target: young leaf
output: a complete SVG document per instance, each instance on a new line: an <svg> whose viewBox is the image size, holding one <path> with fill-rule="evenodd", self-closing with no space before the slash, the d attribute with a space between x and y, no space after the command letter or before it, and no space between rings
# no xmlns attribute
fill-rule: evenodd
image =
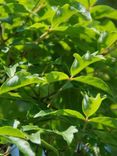
<svg viewBox="0 0 117 156"><path fill-rule="evenodd" d="M82 102L82 107L83 113L87 116L85 117L90 117L91 116L97 111L101 104L101 103L105 98L106 97L101 98L100 94L96 94L98 95L94 98L93 97L89 97L86 93L86 96L85 94Z"/></svg>
<svg viewBox="0 0 117 156"><path fill-rule="evenodd" d="M117 118L107 117L103 116L105 117L96 117L89 120L91 122L99 123L100 124L111 127L117 129Z"/></svg>
<svg viewBox="0 0 117 156"><path fill-rule="evenodd" d="M59 109L61 110L53 111L49 111L51 112L45 111L41 111L34 116L34 118L40 117L44 117L49 115L62 116L69 116L84 120L85 119L83 115L77 111L68 109Z"/></svg>
<svg viewBox="0 0 117 156"><path fill-rule="evenodd" d="M84 69L91 64L97 62L98 61L100 61L105 58L101 55L94 55L97 53L90 54L89 52L87 53L81 57L80 55L76 53L73 55L75 58L75 59L72 65L70 70L72 78L74 76Z"/></svg>
<svg viewBox="0 0 117 156"><path fill-rule="evenodd" d="M24 155L25 156L35 156L35 154L32 150L28 142L23 139L12 137L7 137L10 143L11 143L15 144L18 148Z"/></svg>
<svg viewBox="0 0 117 156"><path fill-rule="evenodd" d="M106 92L107 92L107 93L112 95L112 92L110 88L104 81L99 78L91 76L81 76L77 77L71 79L73 80L87 84L93 86L102 90Z"/></svg>

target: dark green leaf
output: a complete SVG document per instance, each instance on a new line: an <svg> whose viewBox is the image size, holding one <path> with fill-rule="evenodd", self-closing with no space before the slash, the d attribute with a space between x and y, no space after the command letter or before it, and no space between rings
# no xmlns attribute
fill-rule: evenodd
<svg viewBox="0 0 117 156"><path fill-rule="evenodd" d="M108 93L108 94L112 94L112 92L109 87L104 81L99 78L90 76L80 76L78 77L72 78L72 80L73 80L87 84L93 86L102 90Z"/></svg>
<svg viewBox="0 0 117 156"><path fill-rule="evenodd" d="M100 124L114 128L117 128L117 118L107 117L103 116L105 117L96 117L89 120L91 122L99 123Z"/></svg>

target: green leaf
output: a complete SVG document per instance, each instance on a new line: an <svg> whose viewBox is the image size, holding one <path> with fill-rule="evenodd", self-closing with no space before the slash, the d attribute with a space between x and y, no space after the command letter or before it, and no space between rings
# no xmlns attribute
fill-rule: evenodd
<svg viewBox="0 0 117 156"><path fill-rule="evenodd" d="M77 77L71 79L82 83L83 83L93 86L102 90L106 92L107 92L107 93L112 95L112 92L110 88L104 81L99 78L91 76L81 76Z"/></svg>
<svg viewBox="0 0 117 156"><path fill-rule="evenodd" d="M84 20L92 20L91 14L90 13L87 8L82 5L81 3L76 3L75 1L75 7L78 11L79 15L80 15L86 19Z"/></svg>
<svg viewBox="0 0 117 156"><path fill-rule="evenodd" d="M89 122L93 122L101 124L107 126L117 129L117 118L107 117L103 116L105 117L96 117L89 120Z"/></svg>
<svg viewBox="0 0 117 156"><path fill-rule="evenodd" d="M97 5L91 8L91 13L94 18L98 19L105 18L109 18L117 20L117 10L109 6L105 5Z"/></svg>
<svg viewBox="0 0 117 156"><path fill-rule="evenodd" d="M27 72L26 72L20 71L22 72L17 72L14 76L5 81L2 85L0 89L0 94L2 94L18 88L22 88L21 87L36 83L40 83L39 84L43 82L44 82L44 78L40 78L36 75L31 75Z"/></svg>
<svg viewBox="0 0 117 156"><path fill-rule="evenodd" d="M100 35L99 39L98 40L98 44L100 45L97 45L101 48L108 48L112 46L117 40L117 31L115 31L110 33L104 32L103 31Z"/></svg>
<svg viewBox="0 0 117 156"><path fill-rule="evenodd" d="M4 69L6 73L10 78L14 76L16 71L16 69L18 65L19 64L16 64L12 66L13 67L8 68L4 66Z"/></svg>
<svg viewBox="0 0 117 156"><path fill-rule="evenodd" d="M25 156L35 156L35 154L32 150L28 142L23 139L12 137L7 137L9 140L9 142L15 144L18 148L24 155Z"/></svg>
<svg viewBox="0 0 117 156"><path fill-rule="evenodd" d="M87 116L85 117L89 117L93 115L99 108L101 104L101 103L105 98L106 97L101 98L100 94L96 94L98 95L94 98L93 97L89 97L86 93L86 96L85 94L82 102L82 107L83 113Z"/></svg>
<svg viewBox="0 0 117 156"><path fill-rule="evenodd" d="M35 133L33 133L30 135L29 136L30 141L36 144L41 144L40 132L39 131Z"/></svg>
<svg viewBox="0 0 117 156"><path fill-rule="evenodd" d="M75 58L75 59L72 65L70 70L71 74L72 77L79 73L80 72L88 66L93 63L98 62L96 61L100 61L105 58L101 55L96 55L96 53L90 54L88 51L86 54L81 57L78 53L76 53L73 55Z"/></svg>
<svg viewBox="0 0 117 156"><path fill-rule="evenodd" d="M30 30L33 29L31 30L35 29L33 30L44 28L48 29L48 26L43 23L34 23L34 24L26 28L28 30Z"/></svg>
<svg viewBox="0 0 117 156"><path fill-rule="evenodd" d="M57 131L56 133L60 135L62 135L62 136L64 139L68 144L69 145L70 145L74 137L74 133L77 133L78 131L76 127L74 126L70 126L68 129L62 132Z"/></svg>
<svg viewBox="0 0 117 156"><path fill-rule="evenodd" d="M0 135L3 136L10 136L22 138L26 139L27 138L26 134L21 131L18 129L8 126L3 126L5 127L0 127Z"/></svg>
<svg viewBox="0 0 117 156"><path fill-rule="evenodd" d="M56 71L53 71L49 73L45 75L45 76L47 83L50 83L58 81L67 80L69 77L64 73Z"/></svg>
<svg viewBox="0 0 117 156"><path fill-rule="evenodd" d="M55 13L55 14L52 20L52 26L53 28L56 27L65 22L76 13L77 13L77 10L69 5L70 4L65 4L63 7L59 7Z"/></svg>
<svg viewBox="0 0 117 156"><path fill-rule="evenodd" d="M39 130L39 127L35 125L24 125L26 126L22 126L23 131L28 131L35 130Z"/></svg>
<svg viewBox="0 0 117 156"><path fill-rule="evenodd" d="M84 120L85 119L83 115L77 111L68 109L59 109L61 110L53 111L49 111L51 112L45 111L41 111L34 116L34 118L40 117L51 116L49 115L62 116L68 116L73 117Z"/></svg>

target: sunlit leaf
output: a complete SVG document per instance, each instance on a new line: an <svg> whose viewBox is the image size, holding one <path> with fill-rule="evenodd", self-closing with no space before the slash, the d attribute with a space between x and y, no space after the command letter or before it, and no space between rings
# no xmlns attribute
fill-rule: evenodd
<svg viewBox="0 0 117 156"><path fill-rule="evenodd" d="M85 94L82 102L82 109L84 113L87 117L89 117L95 113L99 108L101 104L101 102L106 98L104 97L101 98L100 94L96 94L98 95L94 98L95 97L89 97L86 93L86 96Z"/></svg>
<svg viewBox="0 0 117 156"><path fill-rule="evenodd" d="M77 12L75 8L72 8L69 4L65 4L63 7L59 7L56 12L53 18L52 23L52 27L55 27L59 25L64 22L65 22Z"/></svg>
<svg viewBox="0 0 117 156"><path fill-rule="evenodd" d="M104 57L100 55L95 55L95 53L92 54L88 53L87 53L81 57L78 53L75 53L74 55L75 59L71 67L70 71L72 76L74 76L84 69L91 64L102 60L104 59Z"/></svg>
<svg viewBox="0 0 117 156"><path fill-rule="evenodd" d="M26 139L27 138L26 134L21 131L18 129L8 126L3 126L5 127L0 127L0 135L3 136L10 136L22 138Z"/></svg>

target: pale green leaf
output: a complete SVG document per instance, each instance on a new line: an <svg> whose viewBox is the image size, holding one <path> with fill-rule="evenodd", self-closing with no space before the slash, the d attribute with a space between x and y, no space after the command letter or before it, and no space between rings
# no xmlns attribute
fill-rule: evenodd
<svg viewBox="0 0 117 156"><path fill-rule="evenodd" d="M26 140L18 138L12 137L7 137L9 140L9 142L15 144L18 148L24 155L25 156L35 156L35 154L32 150L29 144Z"/></svg>
<svg viewBox="0 0 117 156"><path fill-rule="evenodd" d="M33 133L30 135L29 136L30 141L36 144L41 144L40 132L39 131L35 133Z"/></svg>
<svg viewBox="0 0 117 156"><path fill-rule="evenodd" d="M99 108L102 102L105 98L106 97L103 97L101 98L100 94L96 94L98 95L94 98L95 97L89 97L86 93L86 96L85 94L82 102L82 107L83 113L87 116L85 117L89 117L93 115Z"/></svg>
<svg viewBox="0 0 117 156"><path fill-rule="evenodd" d="M64 139L68 144L68 145L71 144L72 141L74 137L74 133L77 133L78 131L76 127L74 126L70 126L68 129L62 132L57 132L59 131L55 132L60 135L62 135L62 136Z"/></svg>

